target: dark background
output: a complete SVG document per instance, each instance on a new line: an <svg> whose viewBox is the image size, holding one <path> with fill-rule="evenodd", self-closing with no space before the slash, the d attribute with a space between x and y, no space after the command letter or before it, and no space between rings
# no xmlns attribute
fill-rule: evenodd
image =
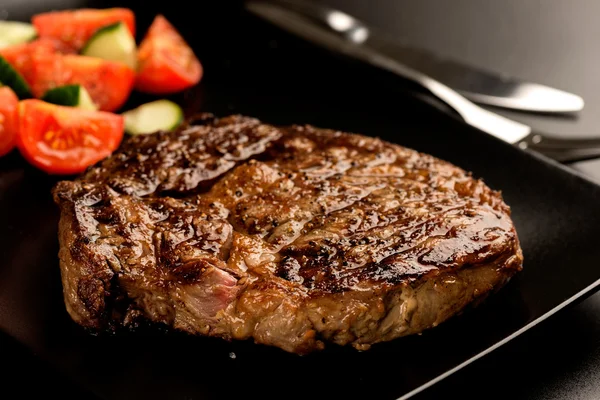
<svg viewBox="0 0 600 400"><path fill-rule="evenodd" d="M514 0L494 1L466 0L442 1L427 0L415 1L400 0L359 1L330 0L326 2L352 13L413 45L430 49L440 54L500 72L551 85L582 95L586 101L586 108L577 119L552 116L533 116L513 112L505 114L550 134L587 136L600 135L600 96L599 92L600 50L597 44L600 28L596 18L600 13L600 2L593 0ZM532 399L600 399L600 293L554 316L498 350L469 366L415 398L421 400L461 396L465 399L495 398ZM41 388L48 396L57 394L67 398L91 398L32 357L17 343L6 338L0 347L5 369L1 382L29 382L16 385L26 399ZM600 174L599 161L589 161L573 166L592 176ZM40 10L52 8L52 1L36 3ZM170 7L185 7L184 1L169 1ZM18 4L20 0L0 1L0 6ZM220 9L224 14L214 16L227 21L226 10ZM194 27L188 26L185 32L191 32ZM381 382L383 386L394 382Z"/></svg>

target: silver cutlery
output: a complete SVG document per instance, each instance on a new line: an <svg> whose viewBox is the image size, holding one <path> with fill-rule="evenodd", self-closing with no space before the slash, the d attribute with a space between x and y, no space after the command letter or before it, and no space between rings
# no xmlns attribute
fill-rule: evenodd
<svg viewBox="0 0 600 400"><path fill-rule="evenodd" d="M422 72L409 67L377 45L378 41L367 40L371 32L364 25L352 16L337 10L300 0L250 0L245 3L246 8L254 14L292 33L319 45L392 72L423 87L454 110L469 124L495 137L524 149L531 149L562 162L580 160L589 158L600 157L600 138L585 139L573 138L554 138L541 133L533 132L529 126L492 112L477 105L452 88Z"/></svg>
<svg viewBox="0 0 600 400"><path fill-rule="evenodd" d="M314 5L303 1L283 0L272 3L282 5L298 13L296 17L304 17L334 34L341 35L346 40L375 50L379 53L421 72L452 88L474 102L510 109L539 112L564 113L580 111L584 106L584 101L580 96L547 86L493 73L453 60L441 58L430 52L405 45L396 40L391 40L359 20L343 12L318 5ZM261 13L270 12L263 7Z"/></svg>

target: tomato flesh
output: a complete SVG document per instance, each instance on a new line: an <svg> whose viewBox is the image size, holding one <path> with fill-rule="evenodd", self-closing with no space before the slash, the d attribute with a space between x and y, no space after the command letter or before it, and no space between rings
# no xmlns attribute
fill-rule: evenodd
<svg viewBox="0 0 600 400"><path fill-rule="evenodd" d="M36 29L40 37L52 37L60 40L77 49L81 49L99 28L121 21L125 23L135 38L135 18L134 14L130 9L124 8L94 9L88 8L83 9L58 11L49 12L38 14L32 17L32 22Z"/></svg>
<svg viewBox="0 0 600 400"><path fill-rule="evenodd" d="M21 74L28 84L31 84L33 65L33 57L43 55L51 55L56 53L63 54L70 54L75 53L74 49L55 39L49 38L39 38L35 40L27 43L7 47L0 50L0 55L4 57L9 64L18 72Z"/></svg>
<svg viewBox="0 0 600 400"><path fill-rule="evenodd" d="M79 84L86 88L95 104L103 111L115 111L123 105L130 95L135 79L135 73L130 67L123 63L105 60L93 57L74 55L44 55L34 56L30 85L34 96L41 97L50 89L69 84Z"/></svg>
<svg viewBox="0 0 600 400"><path fill-rule="evenodd" d="M18 124L18 99L15 93L8 87L0 87L0 156L7 154L14 148L17 134Z"/></svg>
<svg viewBox="0 0 600 400"><path fill-rule="evenodd" d="M142 92L154 94L169 94L184 90L196 84L201 80L203 73L203 68L193 51L174 27L168 21L164 16L158 15L154 20L139 47L138 54L138 74L136 78L135 88Z"/></svg>
<svg viewBox="0 0 600 400"><path fill-rule="evenodd" d="M51 174L73 174L83 172L88 166L92 165L108 156L120 145L124 132L124 122L122 116L106 112L84 110L72 107L58 106L35 99L30 99L19 102L19 132L17 144L22 155L33 165L42 170Z"/></svg>

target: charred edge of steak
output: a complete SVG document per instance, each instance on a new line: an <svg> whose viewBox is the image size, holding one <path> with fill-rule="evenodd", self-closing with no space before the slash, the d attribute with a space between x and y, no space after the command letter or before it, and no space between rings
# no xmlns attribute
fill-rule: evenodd
<svg viewBox="0 0 600 400"><path fill-rule="evenodd" d="M128 138L113 156L92 167L77 180L59 182L52 192L61 210L59 255L66 308L75 322L95 331L135 325L143 318L184 332L233 339L249 339L302 355L323 348L326 341L366 349L369 345L432 328L505 283L522 267L523 256L508 208L500 194L461 169L433 157L373 138L307 126L273 127L242 116L219 118L205 114L174 132Z"/></svg>

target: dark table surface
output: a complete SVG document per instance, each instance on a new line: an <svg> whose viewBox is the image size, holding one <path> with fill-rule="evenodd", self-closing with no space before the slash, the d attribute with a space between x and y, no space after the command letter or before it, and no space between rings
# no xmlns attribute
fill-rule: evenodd
<svg viewBox="0 0 600 400"><path fill-rule="evenodd" d="M482 67L572 91L583 96L586 101L586 109L576 118L532 115L510 112L504 114L531 125L537 130L556 135L600 136L600 50L597 45L600 29L597 18L600 13L600 3L596 0L512 0L492 1L470 0L422 0L418 1L404 0L327 0L323 1L349 12L411 44ZM504 346L415 397L418 400L460 397L464 399L600 399L600 292L578 304L560 312ZM42 389L47 396L59 394L61 398L88 399L91 395L73 385L68 379L53 372L18 343L0 335L0 356L3 360L2 383L12 382L23 398L29 398ZM591 160L570 165L600 183L600 160ZM390 386L394 382L381 382Z"/></svg>

